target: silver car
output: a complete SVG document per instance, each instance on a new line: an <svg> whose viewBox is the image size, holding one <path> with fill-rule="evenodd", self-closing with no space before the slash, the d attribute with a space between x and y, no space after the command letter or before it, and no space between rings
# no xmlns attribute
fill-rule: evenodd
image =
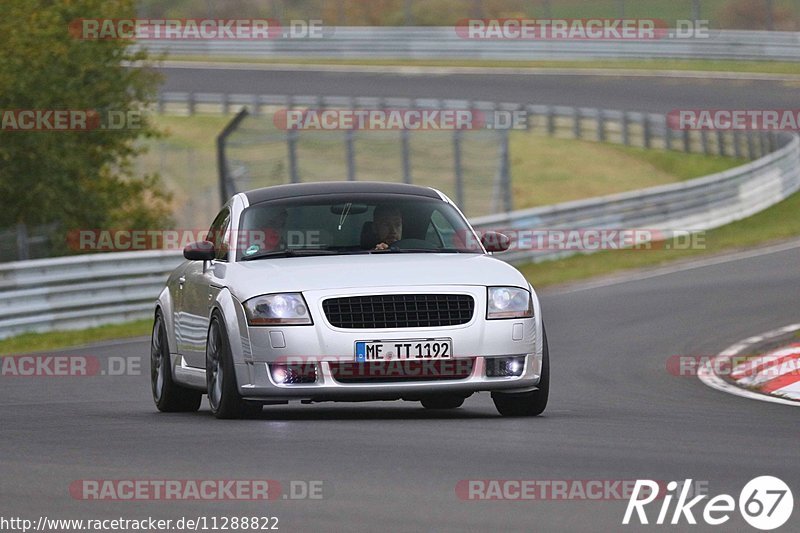
<svg viewBox="0 0 800 533"><path fill-rule="evenodd" d="M332 401L395 400L419 401L427 409L456 409L474 392L489 391L498 411L505 416L535 416L545 411L549 388L548 348L539 301L533 288L517 269L491 255L509 248L508 238L499 233L476 234L455 204L436 189L410 185L369 182L332 182L284 185L235 194L212 222L206 241L190 244L184 251L185 261L171 274L156 303L151 348L152 393L159 411L196 411L207 393L211 410L218 419L252 416L264 405Z"/></svg>

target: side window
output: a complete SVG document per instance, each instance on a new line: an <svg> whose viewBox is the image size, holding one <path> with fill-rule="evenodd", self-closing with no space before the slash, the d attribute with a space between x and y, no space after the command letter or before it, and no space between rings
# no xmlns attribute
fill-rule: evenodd
<svg viewBox="0 0 800 533"><path fill-rule="evenodd" d="M229 231L230 213L228 208L224 208L217 216L214 220L209 230L207 240L213 243L216 254L216 259L224 261L228 261L229 239Z"/></svg>

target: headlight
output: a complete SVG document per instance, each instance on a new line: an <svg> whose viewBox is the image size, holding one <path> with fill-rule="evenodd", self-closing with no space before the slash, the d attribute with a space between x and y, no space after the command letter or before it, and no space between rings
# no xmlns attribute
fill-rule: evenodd
<svg viewBox="0 0 800 533"><path fill-rule="evenodd" d="M280 293L255 297L243 303L249 326L277 325L309 325L313 323L303 296L299 293Z"/></svg>
<svg viewBox="0 0 800 533"><path fill-rule="evenodd" d="M488 287L487 319L525 318L529 318L533 317L533 305L531 293L524 289L512 287Z"/></svg>

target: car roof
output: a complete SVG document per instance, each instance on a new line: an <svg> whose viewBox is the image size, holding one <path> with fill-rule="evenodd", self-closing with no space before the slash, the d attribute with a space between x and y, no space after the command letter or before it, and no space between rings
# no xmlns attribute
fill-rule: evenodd
<svg viewBox="0 0 800 533"><path fill-rule="evenodd" d="M247 198L250 205L271 200L314 195L337 194L360 194L365 193L413 195L441 199L440 195L436 190L426 187L415 185L397 183L362 181L336 181L332 182L312 182L281 185L251 190L243 193Z"/></svg>

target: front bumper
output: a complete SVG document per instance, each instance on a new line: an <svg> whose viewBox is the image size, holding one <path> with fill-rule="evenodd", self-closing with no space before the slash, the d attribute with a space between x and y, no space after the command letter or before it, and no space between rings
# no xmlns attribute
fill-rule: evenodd
<svg viewBox="0 0 800 533"><path fill-rule="evenodd" d="M448 393L464 395L479 391L497 391L520 392L534 390L540 381L542 353L538 335L538 317L526 319L486 320L486 288L479 286L452 286L442 287L420 286L392 290L386 287L303 292L315 323L309 326L251 327L239 320L242 359L235 362L240 393L244 398L275 401L300 400L418 399L426 395ZM326 319L321 302L327 298L371 294L395 294L400 293L447 293L472 295L475 301L475 311L471 322L457 326L422 328L366 329L343 329L332 326ZM452 340L453 358L446 361L444 372L423 370L423 374L431 379L417 379L399 375L406 361L389 361L390 372L379 372L369 379L373 374L368 372L366 379L343 379L342 367L355 362L355 342L364 340L397 341L446 338ZM303 365L306 370L313 369L315 380L311 383L283 384L274 379L269 366L276 364ZM524 365L519 376L493 377L487 375L487 364L500 357L524 357Z"/></svg>
<svg viewBox="0 0 800 533"><path fill-rule="evenodd" d="M292 400L310 400L314 401L360 399L401 399L417 400L425 396L436 394L449 393L467 396L472 393L482 391L526 392L535 389L539 382L541 371L541 357L534 354L527 354L521 376L508 377L487 377L486 372L487 357L476 357L471 360L471 371L468 376L451 378L446 376L420 380L406 377L391 378L392 372L378 374L372 383L368 378L356 383L343 381L335 377L331 369L334 362L324 360L314 363L316 382L306 384L278 384L272 377L268 363L249 363L237 366L237 374L240 384L249 379L244 385L240 385L240 393L245 399ZM456 364L469 360L449 360Z"/></svg>

